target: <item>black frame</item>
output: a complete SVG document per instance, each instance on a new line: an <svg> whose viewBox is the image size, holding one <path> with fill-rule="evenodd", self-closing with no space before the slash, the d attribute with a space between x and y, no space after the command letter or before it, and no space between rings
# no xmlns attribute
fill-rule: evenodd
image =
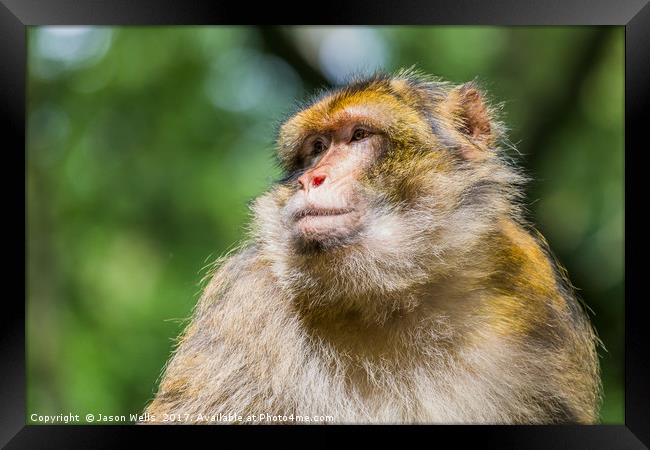
<svg viewBox="0 0 650 450"><path fill-rule="evenodd" d="M307 6L281 12L275 4L269 12L260 6L153 0L78 1L70 0L0 0L0 124L3 140L14 145L3 145L7 154L19 155L19 148L25 149L26 25L148 25L245 23L272 21L279 23L325 23L356 24L359 19L370 20L376 24L537 25L625 25L625 147L625 249L627 281L625 291L625 425L563 426L484 426L390 427L373 427L371 435L400 432L431 432L436 444L443 438L474 442L503 449L510 448L647 448L650 442L650 351L647 346L649 330L643 308L646 297L641 295L643 267L635 263L647 253L648 233L641 229L642 210L634 208L636 200L641 205L648 204L639 189L643 174L640 158L647 145L647 126L641 114L650 107L650 7L647 0L571 0L542 2L533 0L502 0L491 2L476 0L439 0L435 2L404 0L397 5L391 2L348 2L344 5ZM25 310L16 299L7 295L2 321L0 345L5 366L0 384L0 443L8 448L111 447L146 433L148 438L157 431L169 438L172 427L105 426L59 426L25 425ZM173 427L175 432L225 433L274 432L285 427ZM26 236L25 223L7 214L3 222L13 224L12 236ZM14 194L17 188L5 175L21 163L15 162L2 178L3 190ZM323 431L322 427L294 426L292 430L304 435ZM337 436L352 427L325 427L327 432ZM300 18L293 11L317 11ZM10 275L14 275L16 265L11 263ZM15 209L22 207L16 199Z"/></svg>

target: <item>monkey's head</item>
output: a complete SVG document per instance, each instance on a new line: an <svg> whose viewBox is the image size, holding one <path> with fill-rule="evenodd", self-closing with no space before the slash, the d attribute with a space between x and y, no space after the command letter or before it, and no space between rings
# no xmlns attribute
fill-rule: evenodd
<svg viewBox="0 0 650 450"><path fill-rule="evenodd" d="M515 212L513 198L522 179L499 157L498 145L502 129L475 83L455 86L425 77L411 71L403 71L394 76L379 75L352 83L322 95L288 119L280 128L278 143L279 159L287 175L272 191L258 199L254 207L256 238L280 280L298 295L307 295L313 304L344 298L348 302L365 301L374 294L388 298L405 290L430 281L462 263L477 248L482 236L491 231L498 216Z"/></svg>

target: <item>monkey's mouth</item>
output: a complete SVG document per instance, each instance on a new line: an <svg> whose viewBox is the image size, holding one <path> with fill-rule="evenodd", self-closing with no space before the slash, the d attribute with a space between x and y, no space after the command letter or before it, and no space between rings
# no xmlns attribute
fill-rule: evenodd
<svg viewBox="0 0 650 450"><path fill-rule="evenodd" d="M293 216L296 221L309 217L322 217L343 216L352 213L354 210L351 208L306 208L296 212Z"/></svg>
<svg viewBox="0 0 650 450"><path fill-rule="evenodd" d="M348 236L354 232L358 225L359 219L357 210L350 208L305 208L298 211L293 215L295 222L296 230L301 239L309 241L317 241L326 240L333 243L332 239L336 239Z"/></svg>

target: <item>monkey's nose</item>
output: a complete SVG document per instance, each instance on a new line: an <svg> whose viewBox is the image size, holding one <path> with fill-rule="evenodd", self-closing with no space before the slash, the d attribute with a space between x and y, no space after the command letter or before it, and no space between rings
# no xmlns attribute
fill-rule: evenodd
<svg viewBox="0 0 650 450"><path fill-rule="evenodd" d="M317 175L305 174L298 179L298 183L300 184L301 189L306 190L310 188L315 188L321 185L326 180L326 175L321 174Z"/></svg>

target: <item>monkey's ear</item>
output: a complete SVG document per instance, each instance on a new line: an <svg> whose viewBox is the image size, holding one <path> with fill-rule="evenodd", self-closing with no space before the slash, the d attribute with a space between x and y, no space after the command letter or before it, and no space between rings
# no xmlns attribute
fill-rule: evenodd
<svg viewBox="0 0 650 450"><path fill-rule="evenodd" d="M450 119L452 126L460 136L459 149L462 157L469 160L482 159L489 155L489 149L495 144L497 135L497 126L492 116L492 112L486 102L483 95L474 82L469 82L452 89L443 103L443 115Z"/></svg>

